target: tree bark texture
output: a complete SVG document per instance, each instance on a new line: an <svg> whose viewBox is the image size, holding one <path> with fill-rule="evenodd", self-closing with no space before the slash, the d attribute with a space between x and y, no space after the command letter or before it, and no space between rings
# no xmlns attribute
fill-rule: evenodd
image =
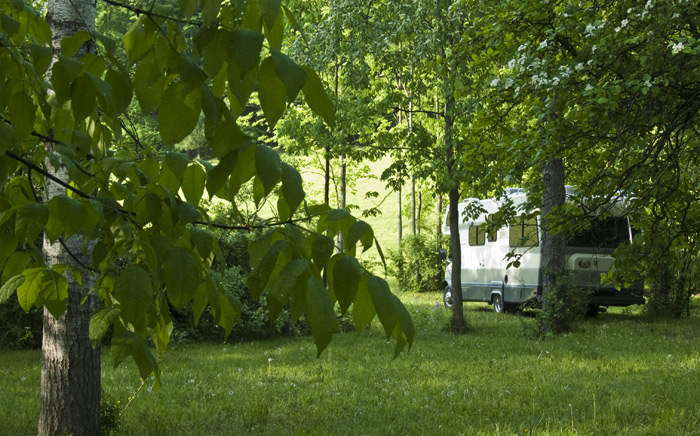
<svg viewBox="0 0 700 436"><path fill-rule="evenodd" d="M79 235L74 235L64 242L58 241L52 244L45 239L42 247L47 266L63 264L77 268L81 273L81 283L77 282L67 269L65 275L69 285L66 312L57 320L48 311L44 309L43 328L41 387L39 416L37 430L39 435L60 435L89 436L100 435L100 397L101 391L100 348L93 349L89 336L89 319L98 302L96 293L84 298L94 286L94 277L84 266L90 264L90 253L92 245ZM60 41L80 30L94 30L95 14L95 0L48 0L47 21L52 30L54 56L60 52ZM65 189L51 181L47 181L45 196L46 202L55 196L65 194ZM47 169L61 180L68 180L64 167L56 169L47 162ZM94 50L94 43L88 42L82 48L78 55Z"/></svg>
<svg viewBox="0 0 700 436"><path fill-rule="evenodd" d="M565 272L565 256L564 252L566 239L563 231L552 232L552 220L552 212L556 209L561 208L564 204L566 196L565 189L565 168L562 158L553 158L545 162L543 169L543 178L544 186L542 207L541 211L542 215L541 223L542 231L541 261L542 281L542 300L544 313L542 329L546 331L563 332L568 329L563 305L553 300L560 297L553 295L559 279Z"/></svg>
<svg viewBox="0 0 700 436"><path fill-rule="evenodd" d="M450 248L452 267L451 277L452 285L453 313L453 325L455 329L460 330L464 329L465 325L461 285L461 246L459 230L459 224L461 220L458 210L458 206L460 198L459 193L459 180L456 179L455 170L456 160L452 133L454 122L454 107L455 101L452 95L446 96L445 111L445 119L444 123L447 170L447 174L453 187L449 191L449 204Z"/></svg>

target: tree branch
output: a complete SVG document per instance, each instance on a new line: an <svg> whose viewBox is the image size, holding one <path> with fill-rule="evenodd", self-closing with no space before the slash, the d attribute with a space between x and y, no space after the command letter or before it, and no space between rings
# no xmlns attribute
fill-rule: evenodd
<svg viewBox="0 0 700 436"><path fill-rule="evenodd" d="M150 17L155 17L164 19L176 22L183 24L189 24L197 26L202 26L204 22L182 19L173 17L152 12L152 10L147 10L136 7L126 4L122 3L112 0L101 0L104 2L111 5L122 8L126 9L133 12L138 15L146 15Z"/></svg>

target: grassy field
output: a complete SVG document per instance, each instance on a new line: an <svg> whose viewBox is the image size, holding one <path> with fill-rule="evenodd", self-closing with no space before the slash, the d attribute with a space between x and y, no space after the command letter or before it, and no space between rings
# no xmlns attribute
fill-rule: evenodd
<svg viewBox="0 0 700 436"><path fill-rule="evenodd" d="M341 333L318 360L311 339L305 337L253 343L192 345L176 345L161 357L164 386L156 392L148 380L142 387L135 369L128 366L112 369L106 349L103 366L103 391L111 403L118 402L122 414L117 435L209 435L232 434L279 435L590 435L700 435L700 318L651 320L633 310L615 310L584 322L576 333L540 341L531 334L536 323L532 317L493 314L485 304L467 304L470 333L458 336L442 331L450 313L438 305L438 294L405 294L401 296L411 311L419 333L411 351L392 361L392 348L376 325L361 334ZM40 378L40 351L0 351L0 377L3 393L0 397L0 435L35 434Z"/></svg>

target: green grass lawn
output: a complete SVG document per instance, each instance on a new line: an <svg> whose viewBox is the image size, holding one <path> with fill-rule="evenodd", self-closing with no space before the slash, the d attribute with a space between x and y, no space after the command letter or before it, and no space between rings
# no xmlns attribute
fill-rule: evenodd
<svg viewBox="0 0 700 436"><path fill-rule="evenodd" d="M392 348L376 325L361 334L338 334L319 360L310 337L235 344L177 345L161 356L164 386L156 392L150 380L141 387L135 367L125 366L113 370L105 349L103 368L103 387L106 397L124 408L118 435L214 435L237 434L276 435L555 435L584 434L607 435L669 435L700 434L700 317L652 320L631 310L615 310L584 322L576 333L540 341L530 334L537 321L527 316L494 314L485 304L468 304L466 313L471 327L469 334L456 335L442 331L450 313L438 305L439 294L402 294L419 332L412 350L392 361ZM0 395L0 435L35 434L40 380L40 351L0 351L0 378L4 394Z"/></svg>

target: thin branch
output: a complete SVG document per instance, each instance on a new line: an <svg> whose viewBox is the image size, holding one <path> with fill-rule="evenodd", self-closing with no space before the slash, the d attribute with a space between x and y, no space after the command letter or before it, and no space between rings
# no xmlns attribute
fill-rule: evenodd
<svg viewBox="0 0 700 436"><path fill-rule="evenodd" d="M58 178L32 162L23 158L23 157L17 155L11 151L7 150L5 154L23 164L29 168L34 170L38 172L59 185L83 198L88 199L92 197Z"/></svg>
<svg viewBox="0 0 700 436"><path fill-rule="evenodd" d="M151 17L155 17L164 19L176 22L183 24L188 24L198 26L202 26L204 23L200 21L189 20L177 18L152 12L152 10L147 10L136 7L126 4L122 3L112 0L101 0L104 2L111 5L122 8L126 9L138 15L145 15Z"/></svg>

